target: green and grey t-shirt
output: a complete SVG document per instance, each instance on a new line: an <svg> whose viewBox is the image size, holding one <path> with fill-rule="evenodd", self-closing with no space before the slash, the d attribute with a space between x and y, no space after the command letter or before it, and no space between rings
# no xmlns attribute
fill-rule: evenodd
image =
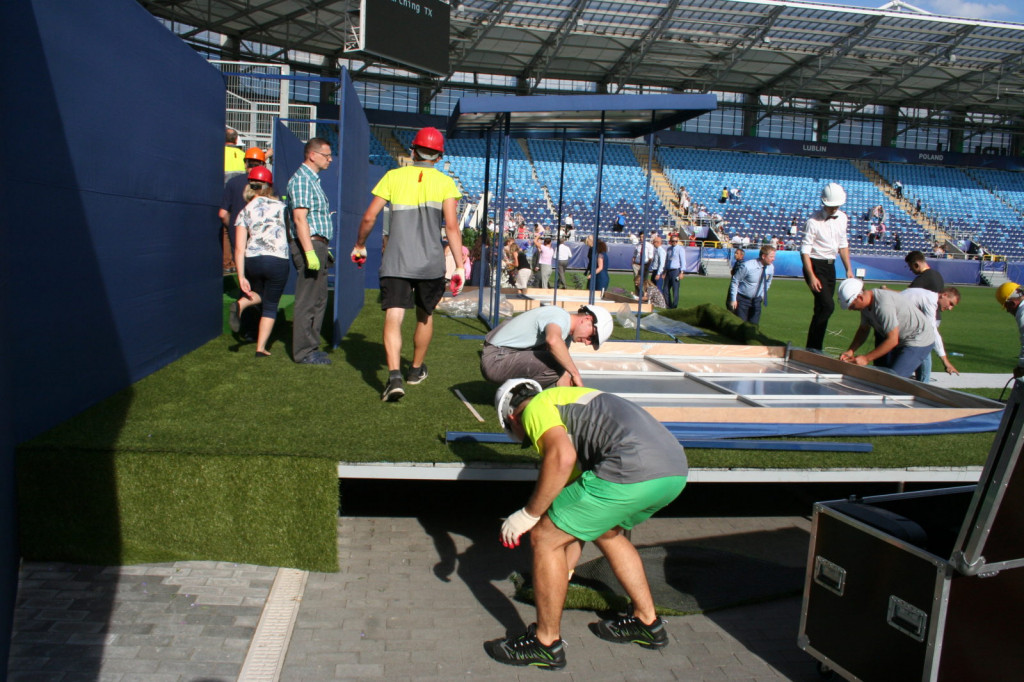
<svg viewBox="0 0 1024 682"><path fill-rule="evenodd" d="M522 418L524 429L534 446L540 453L540 438L548 429L561 427L565 428L577 452L577 461L581 471L593 471L598 478L615 483L637 483L670 476L688 476L688 462L682 445L663 425L638 405L614 394L583 387L556 387L545 390L532 399L523 411Z"/></svg>

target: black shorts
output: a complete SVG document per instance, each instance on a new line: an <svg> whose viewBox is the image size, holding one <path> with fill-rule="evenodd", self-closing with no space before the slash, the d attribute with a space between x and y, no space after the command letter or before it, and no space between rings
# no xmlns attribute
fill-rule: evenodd
<svg viewBox="0 0 1024 682"><path fill-rule="evenodd" d="M380 277L381 303L382 311L394 308L412 309L414 307L420 308L431 314L444 295L446 283L444 277L433 279L421 280L390 277Z"/></svg>

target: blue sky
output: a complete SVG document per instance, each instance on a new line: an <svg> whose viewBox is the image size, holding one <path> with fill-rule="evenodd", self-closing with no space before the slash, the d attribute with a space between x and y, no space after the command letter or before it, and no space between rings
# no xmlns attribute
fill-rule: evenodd
<svg viewBox="0 0 1024 682"><path fill-rule="evenodd" d="M904 0L912 5L935 14L972 19L1006 21L1017 23L1024 23L1024 3L1019 0ZM888 0L816 0L828 4L878 8Z"/></svg>

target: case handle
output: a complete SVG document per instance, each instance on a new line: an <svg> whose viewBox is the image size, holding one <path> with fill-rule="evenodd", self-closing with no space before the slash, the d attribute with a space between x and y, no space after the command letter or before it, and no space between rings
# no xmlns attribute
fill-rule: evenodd
<svg viewBox="0 0 1024 682"><path fill-rule="evenodd" d="M921 609L893 595L890 594L887 618L887 623L895 629L908 635L919 642L923 642L927 631L928 614Z"/></svg>
<svg viewBox="0 0 1024 682"><path fill-rule="evenodd" d="M833 593L841 597L844 593L847 573L845 569L819 555L815 556L814 573L814 582Z"/></svg>

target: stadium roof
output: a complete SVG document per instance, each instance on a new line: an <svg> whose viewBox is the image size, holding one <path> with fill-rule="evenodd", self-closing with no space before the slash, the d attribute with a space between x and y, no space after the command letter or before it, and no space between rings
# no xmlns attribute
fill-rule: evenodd
<svg viewBox="0 0 1024 682"><path fill-rule="evenodd" d="M882 10L769 0L654 0L635 2L609 2L602 0L455 0L451 9L450 71L498 74L520 78L532 94L543 79L562 79L602 83L613 94L628 85L668 87L680 92L723 91L772 96L771 110L795 98L923 108L1020 116L1024 108L1024 25L923 14L897 0ZM342 59L363 57L344 53L358 26L358 0L137 0L154 15L233 38ZM446 79L432 79L438 89Z"/></svg>

